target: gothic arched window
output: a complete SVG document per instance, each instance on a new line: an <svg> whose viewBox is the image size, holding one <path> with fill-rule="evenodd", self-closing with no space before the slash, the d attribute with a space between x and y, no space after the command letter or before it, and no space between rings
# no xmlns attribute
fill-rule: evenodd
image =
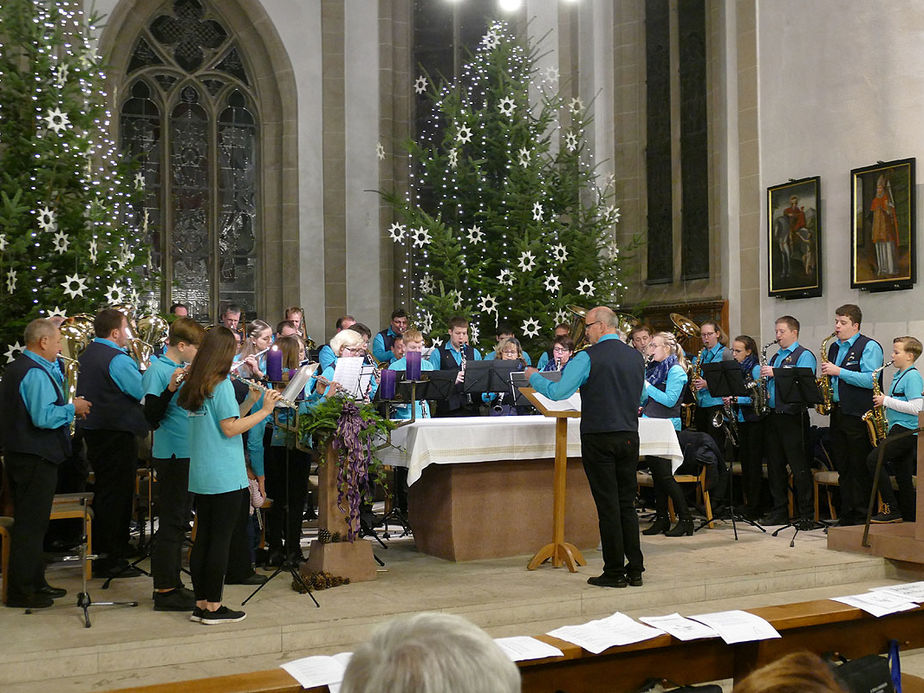
<svg viewBox="0 0 924 693"><path fill-rule="evenodd" d="M203 1L173 0L154 13L134 43L125 76L127 85L120 108L122 150L139 162L145 190L145 227L150 236L152 261L162 269L164 280L161 298L164 306L176 301L188 304L193 318L204 322L216 319L221 304L240 304L248 316L255 315L259 225L256 207L259 194L257 172L259 115L248 68L239 44Z"/></svg>

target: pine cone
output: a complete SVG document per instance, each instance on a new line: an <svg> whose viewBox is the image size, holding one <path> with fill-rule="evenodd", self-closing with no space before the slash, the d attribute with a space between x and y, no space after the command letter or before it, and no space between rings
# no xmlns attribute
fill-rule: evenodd
<svg viewBox="0 0 924 693"><path fill-rule="evenodd" d="M323 544L331 543L332 539L332 534L327 528L323 528L318 531L318 541Z"/></svg>
<svg viewBox="0 0 924 693"><path fill-rule="evenodd" d="M337 543L342 541L342 537L340 532L339 531L331 533L331 537L330 542L333 543Z"/></svg>

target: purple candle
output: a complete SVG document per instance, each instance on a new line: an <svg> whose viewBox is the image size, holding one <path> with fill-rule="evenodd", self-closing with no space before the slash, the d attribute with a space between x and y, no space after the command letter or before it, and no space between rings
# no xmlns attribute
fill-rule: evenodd
<svg viewBox="0 0 924 693"><path fill-rule="evenodd" d="M406 380L420 380L421 372L421 352L417 351L410 351L405 354L406 362Z"/></svg>
<svg viewBox="0 0 924 693"><path fill-rule="evenodd" d="M266 361L266 371L268 379L273 382L280 382L282 379L282 362L283 356L281 351L277 346L273 346L267 354Z"/></svg>
<svg viewBox="0 0 924 693"><path fill-rule="evenodd" d="M381 372L381 380L379 385L380 397L384 400L391 400L395 398L397 372L395 371L386 369Z"/></svg>

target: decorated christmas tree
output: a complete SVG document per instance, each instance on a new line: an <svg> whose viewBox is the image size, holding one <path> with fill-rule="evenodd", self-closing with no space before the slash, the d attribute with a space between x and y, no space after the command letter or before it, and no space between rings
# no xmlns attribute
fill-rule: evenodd
<svg viewBox="0 0 924 693"><path fill-rule="evenodd" d="M144 219L133 199L144 188L143 178L133 176L109 135L109 113L106 106L105 75L93 44L94 21L65 0L4 0L0 5L0 248L0 355L0 366L12 360L19 349L24 326L35 317L94 312L104 304L138 303L138 293L147 283Z"/></svg>
<svg viewBox="0 0 924 693"><path fill-rule="evenodd" d="M405 251L404 285L415 308L417 326L437 342L445 337L447 319L456 314L471 318L472 341L490 348L498 321L510 321L527 347L546 346L554 324L571 320L567 304L618 306L623 288L614 227L620 216L614 202L613 179L601 181L584 136L591 116L581 100L561 97L557 69L536 70L536 50L501 22L494 22L456 82L435 85L432 77L422 73L413 85L417 93L427 95L431 110L421 137L410 144L411 185L407 194L385 193L399 218L388 230L392 240Z"/></svg>

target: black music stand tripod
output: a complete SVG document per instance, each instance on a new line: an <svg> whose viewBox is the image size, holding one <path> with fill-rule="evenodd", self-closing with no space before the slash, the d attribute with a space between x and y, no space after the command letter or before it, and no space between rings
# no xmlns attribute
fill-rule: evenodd
<svg viewBox="0 0 924 693"><path fill-rule="evenodd" d="M813 406L823 401L823 397L818 387L814 370L808 367L774 368L774 376L776 395L782 403L796 405L802 409ZM790 548L794 547L794 541L800 531L809 531L817 529L827 529L827 524L810 520L798 520L786 524L775 530L771 535L775 537L786 528L793 527L795 531L791 539ZM804 421L800 420L800 437L801 443L800 450L805 456L805 430ZM805 508L800 508L800 513L806 512Z"/></svg>
<svg viewBox="0 0 924 693"><path fill-rule="evenodd" d="M746 385L740 365L736 360L708 363L703 365L703 376L707 383L709 392L715 397L748 397L750 393ZM737 529L737 522L743 522L766 533L766 529L758 523L736 512L734 504L733 483L733 472L729 464L727 489L728 495L727 508L718 519L731 519L735 541L739 540ZM735 418L730 421L723 416L721 424L726 433L726 448L723 452L726 459L730 459L729 450L734 448L738 443L737 424ZM706 518L695 531L707 526L714 518ZM732 416L737 417L737 406L732 406Z"/></svg>

